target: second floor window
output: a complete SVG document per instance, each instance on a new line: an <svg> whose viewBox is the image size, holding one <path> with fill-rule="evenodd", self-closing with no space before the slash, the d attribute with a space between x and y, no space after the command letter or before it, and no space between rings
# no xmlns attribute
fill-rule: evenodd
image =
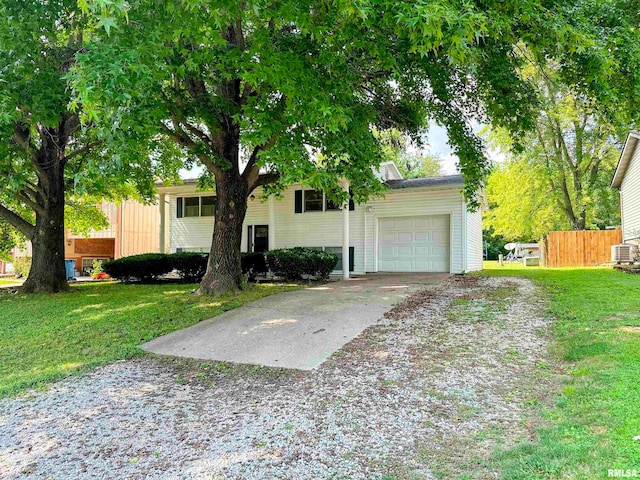
<svg viewBox="0 0 640 480"><path fill-rule="evenodd" d="M295 206L295 213L331 211L343 209L341 205L333 201L325 194L321 191L317 190L296 190L294 202ZM350 199L349 204L349 210L352 211L355 209L353 199Z"/></svg>
<svg viewBox="0 0 640 480"><path fill-rule="evenodd" d="M177 197L177 218L188 217L203 217L214 216L215 214L216 196L200 196L196 197Z"/></svg>
<svg viewBox="0 0 640 480"><path fill-rule="evenodd" d="M304 212L315 211L323 211L323 192L315 190L305 190L304 193Z"/></svg>

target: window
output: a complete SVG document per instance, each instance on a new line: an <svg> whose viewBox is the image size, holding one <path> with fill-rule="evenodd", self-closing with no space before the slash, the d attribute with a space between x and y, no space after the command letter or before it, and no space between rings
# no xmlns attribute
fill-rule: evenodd
<svg viewBox="0 0 640 480"><path fill-rule="evenodd" d="M336 270L342 270L342 247L325 247L324 250L329 253L335 254L338 258L338 262L334 268ZM355 250L354 247L349 247L349 271L354 271L354 254Z"/></svg>
<svg viewBox="0 0 640 480"><path fill-rule="evenodd" d="M334 271L342 270L342 247L304 247L312 250L316 250L325 251L325 252L335 254L338 258ZM349 247L349 271L352 272L354 271L354 259L355 247Z"/></svg>
<svg viewBox="0 0 640 480"><path fill-rule="evenodd" d="M201 197L201 212L200 216L215 216L216 196L208 196L206 197Z"/></svg>
<svg viewBox="0 0 640 480"><path fill-rule="evenodd" d="M323 192L314 190L305 190L304 193L304 212L315 211L323 211Z"/></svg>
<svg viewBox="0 0 640 480"><path fill-rule="evenodd" d="M201 197L198 196L194 197L177 197L177 218L188 217L200 217L215 216L216 196L203 196Z"/></svg>
<svg viewBox="0 0 640 480"><path fill-rule="evenodd" d="M325 196L325 209L326 211L335 210L341 210L341 205L337 203Z"/></svg>
<svg viewBox="0 0 640 480"><path fill-rule="evenodd" d="M94 269L93 264L97 261L103 262L111 260L110 258L106 257L99 257L93 258L83 257L81 262L82 266L81 268L80 275L85 276L90 276Z"/></svg>
<svg viewBox="0 0 640 480"><path fill-rule="evenodd" d="M295 213L300 213L314 211L332 211L341 210L342 206L331 200L321 191L313 190L295 190ZM355 209L353 198L350 198L349 203L349 210L352 211Z"/></svg>
<svg viewBox="0 0 640 480"><path fill-rule="evenodd" d="M199 210L199 197L185 197L184 200L184 217L197 217L200 215Z"/></svg>

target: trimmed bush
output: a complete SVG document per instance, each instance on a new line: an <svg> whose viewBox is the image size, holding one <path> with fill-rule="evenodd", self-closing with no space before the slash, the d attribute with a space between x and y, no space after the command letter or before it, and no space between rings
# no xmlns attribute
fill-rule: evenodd
<svg viewBox="0 0 640 480"><path fill-rule="evenodd" d="M139 282L146 283L155 281L160 277L172 271L172 266L167 254L156 253L145 254L130 256L103 263L102 268L110 277L126 282Z"/></svg>
<svg viewBox="0 0 640 480"><path fill-rule="evenodd" d="M241 264L242 274L248 276L248 281L255 283L258 275L263 275L267 273L268 269L264 254L259 252L255 252L253 253L242 253Z"/></svg>
<svg viewBox="0 0 640 480"><path fill-rule="evenodd" d="M294 248L274 250L265 252L265 256L267 265L273 274L288 280L315 279L327 279L337 263L338 259L336 255L322 251L305 248L298 247Z"/></svg>
<svg viewBox="0 0 640 480"><path fill-rule="evenodd" d="M185 282L193 283L197 283L201 281L206 271L208 259L208 255L206 254L193 252L181 252L168 255L169 262L172 269L176 270L178 274Z"/></svg>

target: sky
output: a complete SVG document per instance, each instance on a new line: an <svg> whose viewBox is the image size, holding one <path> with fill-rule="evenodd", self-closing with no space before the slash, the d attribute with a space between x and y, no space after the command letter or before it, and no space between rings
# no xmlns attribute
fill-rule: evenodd
<svg viewBox="0 0 640 480"><path fill-rule="evenodd" d="M432 122L429 127L426 137L428 144L421 150L436 155L442 159L441 164L443 175L452 175L458 173L456 168L457 158L452 152L452 148L448 145L448 138L446 129ZM504 154L496 150L488 149L486 153L489 158L495 161L500 162L504 161ZM471 125L475 133L477 133L485 126L475 123Z"/></svg>

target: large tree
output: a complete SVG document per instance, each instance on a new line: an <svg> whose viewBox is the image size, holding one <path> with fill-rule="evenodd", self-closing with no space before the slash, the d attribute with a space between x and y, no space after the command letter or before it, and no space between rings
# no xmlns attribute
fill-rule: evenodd
<svg viewBox="0 0 640 480"><path fill-rule="evenodd" d="M241 230L249 194L260 185L272 188L300 180L343 202L346 194L339 186L340 178L348 180L357 202L382 189L371 170L385 157L372 127L382 130L393 127L415 138L430 119L444 125L466 181L465 192L471 205L476 205L475 194L489 171L481 142L468 126L471 119L490 122L517 134L533 125L535 97L531 84L518 75L524 59L516 53L524 44L537 53L568 58L588 42L580 25L569 22L572 6L539 0L476 3L451 1L425 2L380 0L364 0L356 3L309 0L179 1L141 0L132 4L124 16L114 15L113 6L126 10L124 2L94 1L104 32L102 39L88 46L75 73L75 89L91 120L106 120L117 128L145 132L150 137L161 134L173 140L190 160L200 161L214 178L217 204L209 265L199 291L218 293L241 288L240 261Z"/></svg>
<svg viewBox="0 0 640 480"><path fill-rule="evenodd" d="M485 222L494 227L498 233L511 238L538 238L552 230L565 229L581 230L616 225L619 221L618 196L609 186L619 155L620 140L625 133L626 125L615 125L606 111L601 111L586 95L559 83L557 67L530 65L526 74L534 80L538 88L540 110L532 130L520 139L520 148L514 149L511 139L504 132L496 131L493 135L494 142L507 152L507 162L496 169L489 179L488 192L491 209L485 214Z"/></svg>
<svg viewBox="0 0 640 480"><path fill-rule="evenodd" d="M0 220L11 226L32 243L33 258L29 275L22 288L23 292L58 292L67 288L64 259L65 208L74 215L69 225L77 230L85 230L90 226L101 227L101 218L91 206L82 200L82 194L100 192L106 195L116 195L123 183L117 181L116 172L122 173L122 177L134 178L150 164L143 155L137 162L126 161L121 155L111 159L98 136L100 130L93 124L82 125L79 105L72 102L68 78L69 70L87 40L87 19L78 8L76 0L58 0L51 2L26 2L18 0L1 0L0 5L0 143L0 174L4 180L0 188ZM153 179L149 171L144 171L142 183L152 187Z"/></svg>
<svg viewBox="0 0 640 480"><path fill-rule="evenodd" d="M70 100L66 83L63 78L82 43L82 29L78 17L73 15L77 8L75 2L33 3L7 0L0 3L0 84L0 172L8 181L0 185L0 217L33 243L33 256L31 272L22 289L26 292L56 292L67 288L64 264L65 167L69 162L79 159L91 145L91 139L81 139L80 117L67 108Z"/></svg>

